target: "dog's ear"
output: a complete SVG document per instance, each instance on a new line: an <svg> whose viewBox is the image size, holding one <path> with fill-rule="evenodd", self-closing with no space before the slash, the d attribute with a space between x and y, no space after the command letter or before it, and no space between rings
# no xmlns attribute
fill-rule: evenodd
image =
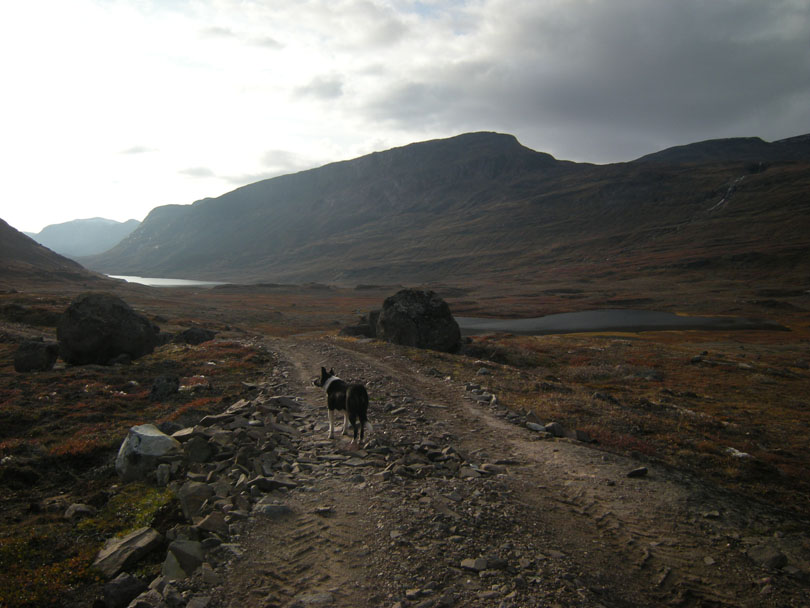
<svg viewBox="0 0 810 608"><path fill-rule="evenodd" d="M326 369L322 365L321 370L322 375L326 375L327 373Z"/></svg>
<svg viewBox="0 0 810 608"><path fill-rule="evenodd" d="M329 374L330 376L334 376L335 374L333 367L331 370L330 368Z"/></svg>

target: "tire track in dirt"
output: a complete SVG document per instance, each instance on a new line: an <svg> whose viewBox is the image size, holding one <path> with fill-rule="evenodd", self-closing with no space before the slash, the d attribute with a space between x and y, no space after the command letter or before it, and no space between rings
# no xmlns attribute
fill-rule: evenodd
<svg viewBox="0 0 810 608"><path fill-rule="evenodd" d="M529 606L551 604L587 606L642 606L666 604L685 606L762 606L799 605L806 597L801 584L785 577L760 595L762 571L746 559L736 528L745 518L761 520L761 515L739 505L722 511L735 521L709 520L702 513L724 503L724 497L678 473L645 462L651 473L644 479L628 479L625 474L640 463L566 440L540 441L537 435L506 420L503 407L466 400L463 384L429 376L393 348L328 339L292 338L267 343L282 356L286 393L301 398L299 458L295 470L299 487L283 498L294 514L278 520L255 520L244 536L246 552L229 581L223 605L326 606ZM366 454L352 467L340 441L325 441L326 419L322 393L309 383L322 363L349 380L367 380L372 399L370 418L375 427L374 444L380 452ZM457 449L470 473L423 473L435 466L423 456L426 444ZM460 558L480 555L508 563L504 570L465 571ZM502 463L485 472L483 463Z"/></svg>
<svg viewBox="0 0 810 608"><path fill-rule="evenodd" d="M625 474L640 465L637 461L610 454L604 454L577 443L536 441L532 433L503 420L505 409L498 406L487 407L473 401L457 399L460 386L450 390L443 384L446 402L462 408L464 414L453 416L453 421L478 421L478 429L460 434L469 442L468 449L495 451L502 447L493 438L502 436L511 453L527 464L512 472L516 481L523 479L524 492L516 492L517 499L533 503L536 513L552 513L553 529L568 531L561 540L564 547L577 546L593 568L600 565L623 580L624 589L662 601L685 605L765 605L774 598L751 596L765 573L745 557L738 530L755 522L776 524L755 505L739 506L733 497L725 496L680 473L644 463L652 472L646 479L628 479ZM430 386L435 393L437 379L417 376L417 384ZM723 526L708 518L721 511L731 519ZM787 589L802 590L801 581L785 580ZM625 568L617 569L617 556L624 556ZM446 417L452 409L435 411L438 418ZM561 508L549 509L549 500L561 504ZM800 592L798 596L809 602L808 596ZM489 428L492 433L480 432L480 428ZM554 491L538 492L542 487Z"/></svg>

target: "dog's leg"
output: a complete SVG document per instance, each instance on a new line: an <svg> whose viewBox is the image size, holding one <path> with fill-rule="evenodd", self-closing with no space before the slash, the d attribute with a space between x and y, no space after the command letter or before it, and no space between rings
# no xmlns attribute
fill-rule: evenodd
<svg viewBox="0 0 810 608"><path fill-rule="evenodd" d="M348 435L348 433L349 419L347 410L344 410L344 417L343 426L342 430L341 435Z"/></svg>
<svg viewBox="0 0 810 608"><path fill-rule="evenodd" d="M334 413L332 409L328 407L328 418L329 426L328 435L328 439L334 439Z"/></svg>
<svg viewBox="0 0 810 608"><path fill-rule="evenodd" d="M358 439L358 425L356 419L356 417L352 414L349 419L350 420L353 432L353 438L350 444L350 446L357 448L359 445L357 441ZM359 424L360 428L362 434L362 423Z"/></svg>

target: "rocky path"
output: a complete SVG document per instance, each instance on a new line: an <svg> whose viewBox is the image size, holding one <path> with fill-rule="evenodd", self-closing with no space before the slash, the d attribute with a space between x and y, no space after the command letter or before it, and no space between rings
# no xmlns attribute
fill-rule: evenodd
<svg viewBox="0 0 810 608"><path fill-rule="evenodd" d="M297 487L272 491L273 508L251 516L236 539L236 555L218 582L212 604L220 606L421 606L810 606L807 591L808 551L806 531L776 515L723 494L671 470L602 452L576 440L555 438L526 428L525 421L491 400L473 394L466 378L448 378L434 370L421 369L389 346L302 337L267 342L282 360L271 377L275 392L295 397L286 415L296 429L285 468ZM372 401L369 415L376 431L365 450L350 452L347 437L326 441L325 396L310 382L322 364L334 368L343 379L366 382Z"/></svg>

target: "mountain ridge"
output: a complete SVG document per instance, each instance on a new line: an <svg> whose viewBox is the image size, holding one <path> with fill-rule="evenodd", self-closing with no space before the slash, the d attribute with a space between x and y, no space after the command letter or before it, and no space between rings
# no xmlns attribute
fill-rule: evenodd
<svg viewBox="0 0 810 608"><path fill-rule="evenodd" d="M55 252L71 258L97 254L106 251L114 246L139 226L140 222L133 219L122 222L99 217L73 220L47 226L37 233L24 232L26 235Z"/></svg>
<svg viewBox="0 0 810 608"><path fill-rule="evenodd" d="M612 272L642 268L649 270L714 260L726 265L733 256L752 252L778 256L807 245L808 202L800 193L807 187L810 141L805 135L770 144L756 138L713 140L671 149L632 162L600 165L562 161L522 146L514 136L495 133L472 133L405 146L243 186L218 197L153 209L139 228L106 254L83 259L89 267L109 273L238 281L327 282L478 280L502 277L513 281L534 270L562 270L568 273ZM738 150L728 158L716 160L723 149ZM682 160L691 156L707 159L696 164Z"/></svg>

